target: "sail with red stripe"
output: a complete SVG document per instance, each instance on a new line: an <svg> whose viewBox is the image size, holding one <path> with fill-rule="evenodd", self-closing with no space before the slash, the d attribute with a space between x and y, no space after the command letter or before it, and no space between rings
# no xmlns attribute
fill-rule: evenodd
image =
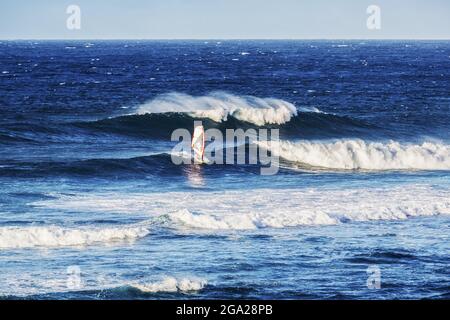
<svg viewBox="0 0 450 320"><path fill-rule="evenodd" d="M205 136L204 127L201 125L197 125L199 126L195 126L193 135L192 140L192 144L191 146L193 150L194 154L194 162L197 163L203 163L204 161L205 138Z"/></svg>

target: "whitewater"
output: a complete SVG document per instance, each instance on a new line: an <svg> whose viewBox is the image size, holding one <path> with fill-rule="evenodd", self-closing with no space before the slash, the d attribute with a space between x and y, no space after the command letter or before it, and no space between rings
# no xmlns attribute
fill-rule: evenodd
<svg viewBox="0 0 450 320"><path fill-rule="evenodd" d="M141 194L132 194L82 195L74 197L60 196L53 200L36 202L32 205L56 210L81 210L85 212L99 213L118 212L125 214L145 213L144 216L151 216L160 222L168 223L178 228L187 228L193 232L197 229L216 230L241 230L265 228L280 228L300 226L317 226L362 221L385 220L402 220L414 217L444 215L450 214L450 206L449 189L441 189L426 185L409 185L404 187L386 188L350 188L346 190L308 188L304 189L260 189L241 191L207 192L180 192Z"/></svg>
<svg viewBox="0 0 450 320"><path fill-rule="evenodd" d="M403 143L396 141L379 142L373 141L366 141L359 139L348 139L328 142L316 141L296 141L298 142L287 141L272 142L269 148L267 142L258 143L263 147L268 148L276 155L283 159L305 165L322 168L351 170L355 169L378 170L450 170L450 145L439 142L424 142L419 144L409 143Z"/></svg>
<svg viewBox="0 0 450 320"><path fill-rule="evenodd" d="M140 237L144 237L150 232L149 229L143 226L131 226L107 228L66 228L53 225L54 226L26 227L0 227L0 249L13 248L47 247L70 246L83 246L95 244L104 244L113 243L119 241L134 240Z"/></svg>

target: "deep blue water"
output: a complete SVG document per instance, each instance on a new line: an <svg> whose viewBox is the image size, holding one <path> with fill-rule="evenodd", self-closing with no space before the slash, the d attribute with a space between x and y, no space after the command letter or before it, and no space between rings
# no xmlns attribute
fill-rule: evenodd
<svg viewBox="0 0 450 320"><path fill-rule="evenodd" d="M2 298L100 299L210 298L333 299L449 298L450 230L450 43L446 41L10 41L1 41L0 50L0 294ZM169 137L177 127L192 130L194 120L200 117L206 129L280 129L281 167L277 175L260 176L260 165L174 165L170 156L174 144ZM367 288L368 267L380 269L380 289ZM212 112L213 116L198 116L197 110ZM73 269L79 282L73 285Z"/></svg>

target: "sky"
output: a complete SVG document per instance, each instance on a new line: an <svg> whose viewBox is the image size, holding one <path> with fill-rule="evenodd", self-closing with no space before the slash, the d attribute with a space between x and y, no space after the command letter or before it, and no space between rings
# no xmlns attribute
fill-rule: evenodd
<svg viewBox="0 0 450 320"><path fill-rule="evenodd" d="M70 0L0 0L0 39L450 39L450 0L258 0ZM65 24L70 15L65 12L69 5L77 5L81 11L81 29L69 30ZM380 29L368 29L366 23L369 15L366 11L370 5L377 5L380 9Z"/></svg>

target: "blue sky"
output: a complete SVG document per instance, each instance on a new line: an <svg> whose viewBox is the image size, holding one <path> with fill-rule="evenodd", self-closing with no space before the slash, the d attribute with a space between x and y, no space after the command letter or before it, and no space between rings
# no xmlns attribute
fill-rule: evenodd
<svg viewBox="0 0 450 320"><path fill-rule="evenodd" d="M347 39L351 38L406 39L450 39L450 0L317 0L139 0L0 0L0 39L191 39L227 39L231 38L250 39L313 39L336 38ZM66 25L66 7L71 4L77 4L81 9L81 30L67 30ZM368 30L366 26L367 7L374 4L381 8L381 30Z"/></svg>

